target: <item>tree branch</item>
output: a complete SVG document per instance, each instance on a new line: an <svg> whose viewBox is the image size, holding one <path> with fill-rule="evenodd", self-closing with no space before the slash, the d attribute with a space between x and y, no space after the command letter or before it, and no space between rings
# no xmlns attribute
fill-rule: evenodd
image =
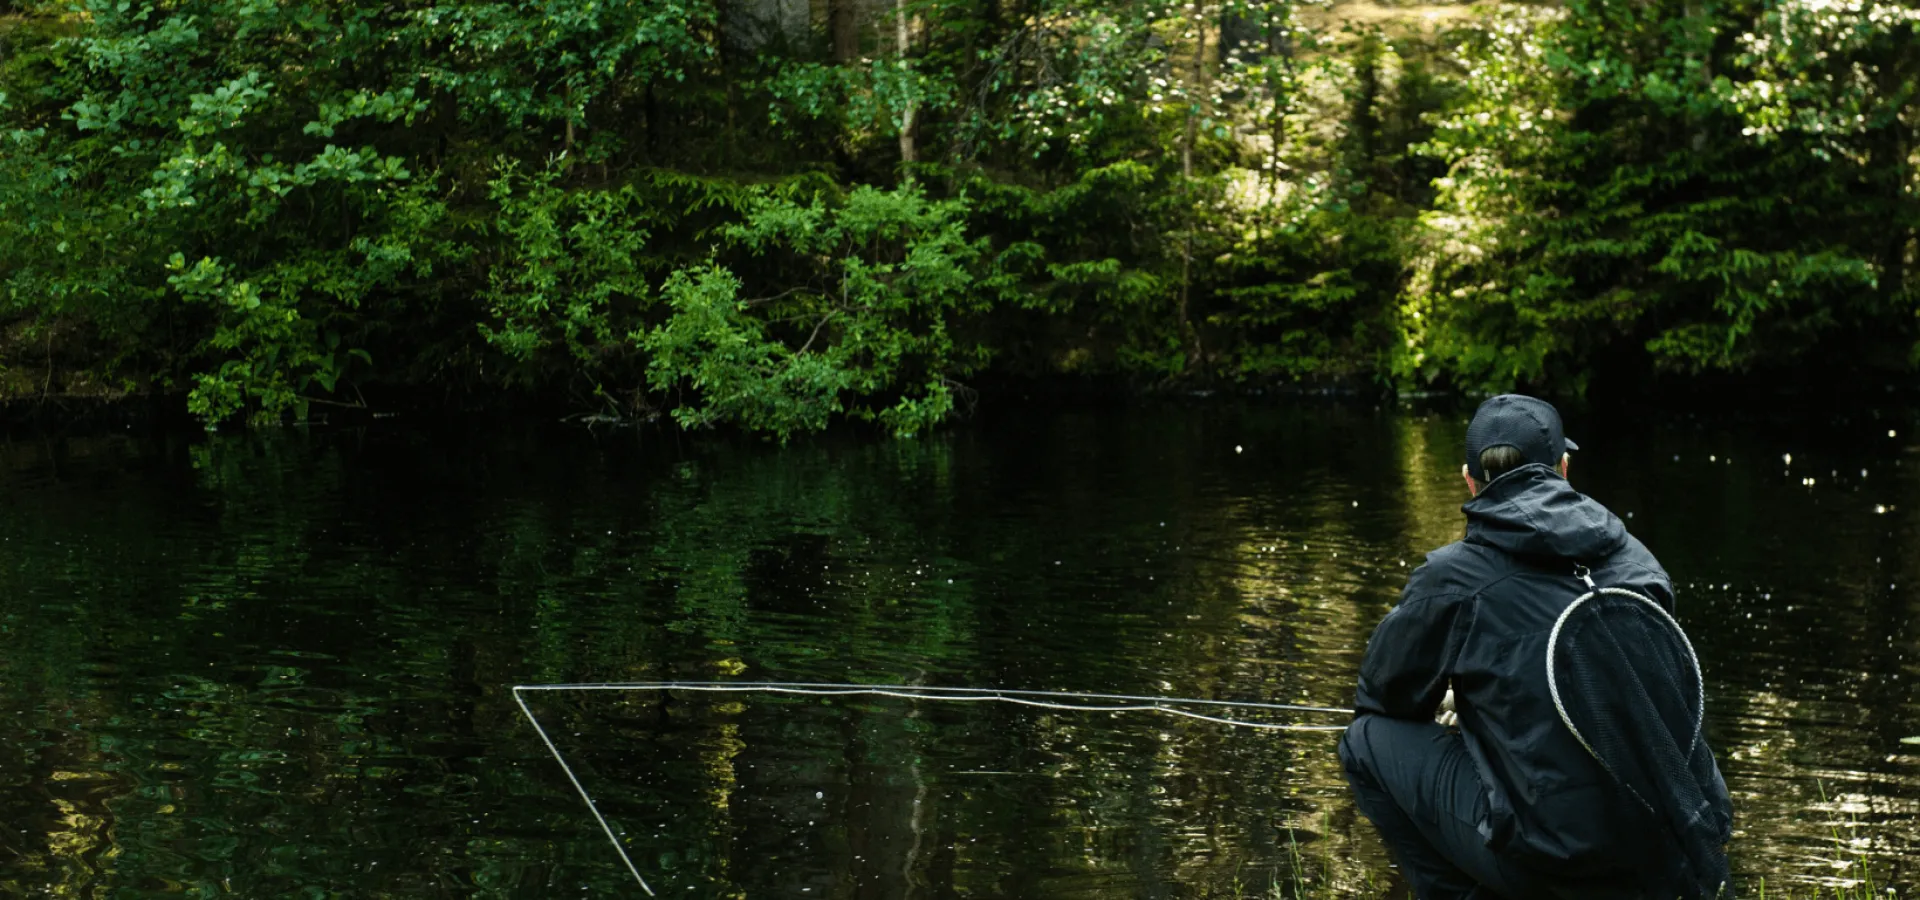
<svg viewBox="0 0 1920 900"><path fill-rule="evenodd" d="M825 325L839 314L840 310L831 311L817 323L805 344L794 355L802 355L808 352L815 342Z"/></svg>
<svg viewBox="0 0 1920 900"><path fill-rule="evenodd" d="M299 399L308 403L350 409L357 409L364 410L368 408L364 402L352 403L317 398L304 395L297 395Z"/></svg>
<svg viewBox="0 0 1920 900"><path fill-rule="evenodd" d="M764 304L773 302L802 291L810 289L810 285L801 285L775 295L764 297L750 299L742 302L750 306Z"/></svg>

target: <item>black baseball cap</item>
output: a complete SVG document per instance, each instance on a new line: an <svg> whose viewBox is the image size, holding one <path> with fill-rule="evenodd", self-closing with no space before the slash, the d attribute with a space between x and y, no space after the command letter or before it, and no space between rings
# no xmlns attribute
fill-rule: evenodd
<svg viewBox="0 0 1920 900"><path fill-rule="evenodd" d="M1465 450L1469 474L1478 482L1485 483L1486 479L1480 464L1480 456L1488 447L1511 446L1517 449L1528 462L1555 466L1566 451L1579 449L1576 443L1565 437L1561 419L1556 409L1546 401L1518 394L1506 394L1490 398L1480 405L1467 430Z"/></svg>

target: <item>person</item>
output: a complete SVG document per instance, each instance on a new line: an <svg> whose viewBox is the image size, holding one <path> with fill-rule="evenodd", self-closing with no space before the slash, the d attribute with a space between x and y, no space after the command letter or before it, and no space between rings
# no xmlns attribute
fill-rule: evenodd
<svg viewBox="0 0 1920 900"><path fill-rule="evenodd" d="M1625 714L1625 739L1652 747L1686 745L1662 758L1665 793L1642 803L1565 722L1544 659L1560 615L1596 585L1634 591L1672 613L1673 583L1651 552L1602 504L1574 490L1567 478L1570 462L1559 413L1544 400L1507 394L1483 402L1468 429L1463 474L1469 493L1465 539L1435 550L1411 576L1399 603L1374 629L1360 668L1355 718L1337 748L1359 808L1375 825L1419 900L1585 898L1669 900L1731 895L1725 853L1732 815L1728 791L1698 728L1698 702L1689 722L1692 736L1655 734L1661 716ZM1629 668L1663 656L1615 653ZM1613 690L1604 678L1580 689ZM1658 683L1669 673L1640 673Z"/></svg>

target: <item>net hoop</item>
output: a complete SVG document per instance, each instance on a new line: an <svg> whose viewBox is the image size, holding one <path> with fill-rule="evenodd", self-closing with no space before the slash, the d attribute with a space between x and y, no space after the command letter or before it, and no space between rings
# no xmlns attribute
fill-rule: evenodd
<svg viewBox="0 0 1920 900"><path fill-rule="evenodd" d="M1561 697L1556 672L1556 657L1563 628L1574 612L1591 600L1602 595L1608 595L1632 598L1639 601L1656 613L1679 639L1685 651L1694 676L1697 693L1692 730L1687 753L1691 755L1700 741L1704 723L1705 703L1704 680L1696 652L1684 630L1667 610L1647 596L1626 588L1606 587L1590 590L1569 604L1556 619L1549 636L1545 663L1547 680L1552 700L1562 723L1583 747L1616 781L1621 781L1572 720ZM1635 794L1635 798L1652 810L1646 800Z"/></svg>

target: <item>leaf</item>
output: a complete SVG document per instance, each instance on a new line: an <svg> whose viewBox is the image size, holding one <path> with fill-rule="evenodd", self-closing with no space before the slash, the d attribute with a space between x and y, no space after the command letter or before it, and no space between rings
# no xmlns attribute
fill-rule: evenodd
<svg viewBox="0 0 1920 900"><path fill-rule="evenodd" d="M1920 735L1919 735L1900 738L1900 743L1910 745L1920 745Z"/></svg>

